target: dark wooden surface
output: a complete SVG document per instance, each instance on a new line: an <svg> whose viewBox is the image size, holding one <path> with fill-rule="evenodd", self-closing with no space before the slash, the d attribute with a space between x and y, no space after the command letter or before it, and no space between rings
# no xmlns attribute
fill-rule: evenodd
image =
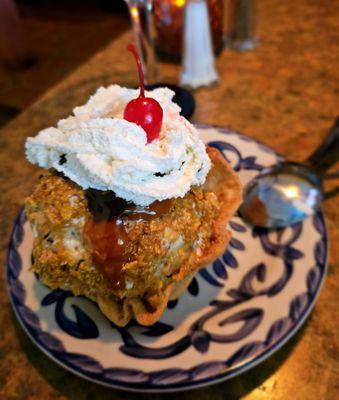
<svg viewBox="0 0 339 400"><path fill-rule="evenodd" d="M260 0L258 18L260 44L255 51L246 53L224 51L217 61L221 79L220 84L212 88L202 89L195 93L197 107L193 121L230 126L264 142L290 159L301 160L318 144L339 111L339 3L334 1L302 0L296 1ZM336 249L339 238L339 200L334 198L325 202L324 206L331 242L328 276L325 285L313 312L299 333L277 353L252 370L230 381L202 389L169 395L153 394L153 400L166 399L271 399L276 400L339 399L339 348L338 329L339 255ZM113 42L104 50L47 93L31 107L0 131L1 211L1 261L4 266L7 243L13 220L25 198L33 188L39 171L25 161L23 148L26 137L34 134L40 129L53 124L60 118L69 114L74 106L82 103L98 86L113 83L129 86L137 84L134 64L123 49L132 38L129 32ZM7 294L4 269L0 274L0 399L75 399L149 399L151 395L142 395L107 389L74 376L55 364L33 345L19 326L11 310ZM165 65L161 68L164 80L176 82L178 67Z"/></svg>

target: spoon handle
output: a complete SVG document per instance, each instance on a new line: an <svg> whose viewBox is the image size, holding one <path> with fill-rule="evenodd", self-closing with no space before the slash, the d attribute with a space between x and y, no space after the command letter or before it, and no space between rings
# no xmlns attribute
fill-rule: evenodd
<svg viewBox="0 0 339 400"><path fill-rule="evenodd" d="M339 177L339 171L333 171L335 172L326 173L322 174L321 179L323 180L327 180L338 179Z"/></svg>
<svg viewBox="0 0 339 400"><path fill-rule="evenodd" d="M324 193L324 198L325 200L330 199L338 195L339 193L339 186L337 187L336 187Z"/></svg>
<svg viewBox="0 0 339 400"><path fill-rule="evenodd" d="M329 131L323 142L319 146L308 158L305 162L309 163L313 171L320 174L324 172L332 166L335 162L339 160L339 116L338 116Z"/></svg>

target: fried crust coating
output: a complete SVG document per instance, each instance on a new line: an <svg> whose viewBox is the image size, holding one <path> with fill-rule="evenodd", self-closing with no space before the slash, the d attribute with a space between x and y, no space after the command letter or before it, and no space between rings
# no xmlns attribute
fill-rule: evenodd
<svg viewBox="0 0 339 400"><path fill-rule="evenodd" d="M238 177L216 149L206 147L213 164L203 187L193 187L185 197L172 200L170 209L159 217L149 221L125 221L129 240L126 250L129 261L123 265L124 287L114 290L92 263L91 250L83 234L85 224L91 216L83 189L71 181L51 172L42 177L34 192L26 201L26 212L35 236L33 247L33 268L43 283L54 289L59 288L72 291L75 295L83 295L97 302L103 313L117 325L124 326L134 317L141 325L151 325L159 319L165 308L169 299L178 297L186 288L195 273L218 257L224 250L230 238L230 233L226 227L228 221L237 209L241 201L242 190Z"/></svg>

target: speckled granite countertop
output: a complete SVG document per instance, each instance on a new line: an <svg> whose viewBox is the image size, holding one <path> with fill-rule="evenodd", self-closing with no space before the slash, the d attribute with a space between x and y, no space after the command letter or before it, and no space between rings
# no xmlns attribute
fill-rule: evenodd
<svg viewBox="0 0 339 400"><path fill-rule="evenodd" d="M193 121L229 126L262 141L291 159L301 160L318 144L339 111L339 3L329 0L295 0L260 0L258 17L260 45L254 52L242 53L224 51L217 61L221 79L217 87L196 91L197 107ZM339 399L339 340L338 335L339 307L339 254L336 248L339 238L339 198L326 201L324 207L332 245L330 254L328 278L313 313L298 334L276 354L254 369L228 382L195 391L176 394L176 399L246 399ZM114 82L126 86L137 84L134 66L124 48L131 38L130 34L125 34L50 91L0 132L1 192L1 264L5 263L6 247L13 220L24 200L34 185L39 171L24 160L23 146L26 137L66 116L74 106L83 102L96 87ZM14 318L7 295L4 267L0 275L0 400L23 399L146 399L150 395L139 395L106 389L76 377L56 365L31 343ZM162 66L163 80L175 81L178 71L175 66ZM155 395L154 399L174 398L173 395Z"/></svg>

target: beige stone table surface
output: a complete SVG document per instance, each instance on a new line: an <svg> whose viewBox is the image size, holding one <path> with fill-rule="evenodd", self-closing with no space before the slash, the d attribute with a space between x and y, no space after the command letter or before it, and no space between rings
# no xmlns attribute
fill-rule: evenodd
<svg viewBox="0 0 339 400"><path fill-rule="evenodd" d="M339 399L339 256L338 252L339 232L339 198L326 200L324 207L331 243L327 280L313 312L298 334L279 351L257 367L230 381L202 389L173 394L135 394L105 388L78 378L55 364L33 345L16 321L8 300L4 268L7 242L14 218L33 187L40 171L25 161L23 148L26 137L34 134L40 129L56 123L58 119L68 115L74 106L82 103L98 86L116 83L127 86L136 84L137 77L134 64L125 47L132 35L128 32L116 40L73 73L0 131L1 267L0 276L0 400L28 399L32 400L67 399L170 399L270 399L274 400ZM217 60L221 83L214 87L201 89L195 92L197 107L192 121L229 126L263 142L291 159L301 160L318 144L339 111L339 2L330 0L260 0L258 4L258 35L261 42L255 51L243 53L224 51ZM162 65L163 80L175 82L178 74L178 67Z"/></svg>

